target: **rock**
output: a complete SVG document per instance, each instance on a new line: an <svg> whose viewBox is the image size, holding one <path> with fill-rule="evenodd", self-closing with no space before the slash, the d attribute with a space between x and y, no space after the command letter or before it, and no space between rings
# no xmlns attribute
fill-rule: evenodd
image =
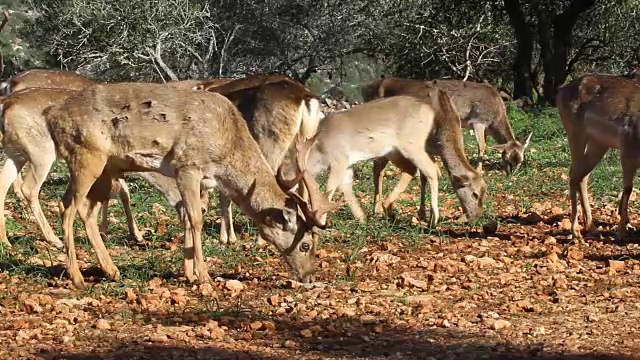
<svg viewBox="0 0 640 360"><path fill-rule="evenodd" d="M305 330L301 330L300 333L303 337L307 338L311 338L313 335L312 331L308 329L303 329Z"/></svg>
<svg viewBox="0 0 640 360"><path fill-rule="evenodd" d="M103 330L107 330L111 329L110 323L107 320L103 319L99 319L96 321L95 328L98 329Z"/></svg>
<svg viewBox="0 0 640 360"><path fill-rule="evenodd" d="M609 273L612 274L614 274L620 271L623 271L625 267L625 263L624 261L610 260L608 262L609 269Z"/></svg>
<svg viewBox="0 0 640 360"><path fill-rule="evenodd" d="M148 340L153 343L164 343L168 341L168 337L166 335L162 334L157 334L149 336Z"/></svg>
<svg viewBox="0 0 640 360"><path fill-rule="evenodd" d="M264 329L270 331L272 331L276 329L276 327L274 323L270 321L265 321L263 324Z"/></svg>
<svg viewBox="0 0 640 360"><path fill-rule="evenodd" d="M571 228L571 221L567 218L563 219L562 220L560 223L560 227L564 230L570 230Z"/></svg>
<svg viewBox="0 0 640 360"><path fill-rule="evenodd" d="M491 326L492 329L497 331L511 327L511 323L508 321L500 319L496 320L495 320Z"/></svg>
<svg viewBox="0 0 640 360"><path fill-rule="evenodd" d="M137 298L137 296L132 288L126 288L125 291L125 298L127 302L132 302L136 300Z"/></svg>
<svg viewBox="0 0 640 360"><path fill-rule="evenodd" d="M433 299L433 295L414 295L412 296L408 296L406 299L407 303L412 304L428 304L432 303Z"/></svg>
<svg viewBox="0 0 640 360"><path fill-rule="evenodd" d="M575 246L570 246L567 253L568 260L569 259L577 261L581 260L584 258L584 254L583 252L579 250L579 248Z"/></svg>
<svg viewBox="0 0 640 360"><path fill-rule="evenodd" d="M552 206L551 213L554 215L558 215L563 213L565 211L562 208L555 206L553 208Z"/></svg>
<svg viewBox="0 0 640 360"><path fill-rule="evenodd" d="M465 255L463 258L464 262L468 264L475 262L477 259L478 258L472 255Z"/></svg>
<svg viewBox="0 0 640 360"><path fill-rule="evenodd" d="M28 299L24 300L24 307L26 312L29 313L40 313L44 310L43 309L39 304L39 303L32 299Z"/></svg>
<svg viewBox="0 0 640 360"><path fill-rule="evenodd" d="M497 263L493 258L487 257L481 257L483 258L478 258L477 261L481 268L482 267L494 267L498 264Z"/></svg>
<svg viewBox="0 0 640 360"><path fill-rule="evenodd" d="M239 292L244 289L244 286L240 281L236 280L229 280L225 282L225 288L232 291L233 292Z"/></svg>
<svg viewBox="0 0 640 360"><path fill-rule="evenodd" d="M273 305L271 306L276 306L280 304L280 302L279 295L276 294L271 296L267 299L268 304Z"/></svg>
<svg viewBox="0 0 640 360"><path fill-rule="evenodd" d="M401 273L401 278L402 284L406 287L414 287L426 290L428 289L428 284L426 281L414 279L407 273L403 273L402 275Z"/></svg>
<svg viewBox="0 0 640 360"><path fill-rule="evenodd" d="M483 225L483 232L487 235L492 235L496 233L498 229L498 223L495 221L491 221Z"/></svg>
<svg viewBox="0 0 640 360"><path fill-rule="evenodd" d="M250 324L250 329L254 331L260 330L263 326L263 323L259 321L255 321Z"/></svg>

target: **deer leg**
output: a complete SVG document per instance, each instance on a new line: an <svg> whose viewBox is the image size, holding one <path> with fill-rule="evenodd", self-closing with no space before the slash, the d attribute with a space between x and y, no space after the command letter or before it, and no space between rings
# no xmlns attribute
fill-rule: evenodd
<svg viewBox="0 0 640 360"><path fill-rule="evenodd" d="M88 182L77 182L83 187L77 186L74 198L79 216L83 222L90 242L96 254L100 266L106 275L114 280L119 278L119 271L113 262L104 244L98 225L98 215L102 202L109 200L111 192L112 180L110 173L107 171L103 171L90 187L89 191L85 197L81 198L77 194L84 192L84 188Z"/></svg>
<svg viewBox="0 0 640 360"><path fill-rule="evenodd" d="M23 183L22 184L21 191L30 207L33 213L37 223L43 234L47 242L58 248L62 248L65 246L52 229L44 215L39 200L39 194L42 186L49 172L52 165L55 161L55 152L45 154L45 156L33 157L35 160L31 162Z"/></svg>
<svg viewBox="0 0 640 360"><path fill-rule="evenodd" d="M623 173L623 191L618 210L620 218L618 233L621 241L627 239L627 225L629 224L628 205L629 200L633 187L633 181L637 168L635 161L627 156L623 145L620 156Z"/></svg>
<svg viewBox="0 0 640 360"><path fill-rule="evenodd" d="M10 186L15 180L25 163L17 159L13 160L11 157L7 157L3 166L0 172L0 242L6 247L12 247L7 236L5 212L5 205L6 195Z"/></svg>
<svg viewBox="0 0 640 360"><path fill-rule="evenodd" d="M416 149L409 148L407 149L401 149L402 155L415 164L415 165L426 178L428 180L430 187L430 201L431 199L430 208L431 212L429 224L433 229L439 220L438 197L438 178L439 170L437 165L423 149L418 148Z"/></svg>
<svg viewBox="0 0 640 360"><path fill-rule="evenodd" d="M374 214L383 214L384 212L382 201L382 195L383 187L384 175L383 171L387 164L389 160L385 157L382 157L374 159L373 164L374 191Z"/></svg>
<svg viewBox="0 0 640 360"><path fill-rule="evenodd" d="M60 212L62 215L63 238L67 254L66 265L66 270L73 284L76 288L80 288L84 287L84 280L78 266L74 243L73 228L73 224L77 210L76 209L73 198L73 194L75 191L75 182L73 173L71 173L69 182L65 193L62 198L59 204Z"/></svg>
<svg viewBox="0 0 640 360"><path fill-rule="evenodd" d="M131 209L131 203L130 192L128 186L124 178L118 178L119 188L119 197L122 203L126 218L129 234L129 236L139 242L143 242L143 233L139 230ZM108 199L104 202L108 203Z"/></svg>
<svg viewBox="0 0 640 360"><path fill-rule="evenodd" d="M416 173L417 170L415 165L410 161L400 156L394 156L391 160L393 164L401 170L401 175L399 180L397 184L392 191L386 198L383 205L386 212L390 217L395 200L404 192Z"/></svg>
<svg viewBox="0 0 640 360"><path fill-rule="evenodd" d="M184 207L190 227L191 234L193 241L193 254L195 274L200 283L210 283L211 281L204 259L201 241L201 233L203 224L202 215L202 211L200 187L202 176L198 171L180 170L177 175L176 180L178 188L182 197Z"/></svg>
<svg viewBox="0 0 640 360"><path fill-rule="evenodd" d="M359 222L364 223L366 219L365 215L360 205L358 200L353 193L352 184L353 171L350 167L345 173L345 175L343 183L339 185L339 190L343 193L344 197L348 204L350 208L353 215Z"/></svg>
<svg viewBox="0 0 640 360"><path fill-rule="evenodd" d="M102 217L100 228L100 232L103 237L103 239L106 239L108 234L108 213L109 199L102 202L101 207L101 219Z"/></svg>
<svg viewBox="0 0 640 360"><path fill-rule="evenodd" d="M225 244L233 244L237 242L237 239L233 225L232 210L232 203L230 199L226 196L221 193L219 195L219 201L221 212L221 220L220 239L220 243Z"/></svg>
<svg viewBox="0 0 640 360"><path fill-rule="evenodd" d="M15 179L12 184L13 190L14 193L19 200L19 201L24 202L27 200L22 192L23 179L20 173L20 171L19 170Z"/></svg>
<svg viewBox="0 0 640 360"><path fill-rule="evenodd" d="M570 185L569 194L571 202L571 231L574 239L580 239L581 235L577 228L578 223L577 204L577 196L579 190L585 224L585 228L587 232L593 231L593 226L591 210L588 195L588 179L589 175L593 169L600 161L608 149L595 143L591 143L581 142L581 145L575 142L570 144L572 157L569 178L570 176Z"/></svg>
<svg viewBox="0 0 640 360"><path fill-rule="evenodd" d="M477 171L483 172L482 167L482 162L486 149L486 137L485 133L486 125L476 122L472 124L474 134L478 144L478 160Z"/></svg>

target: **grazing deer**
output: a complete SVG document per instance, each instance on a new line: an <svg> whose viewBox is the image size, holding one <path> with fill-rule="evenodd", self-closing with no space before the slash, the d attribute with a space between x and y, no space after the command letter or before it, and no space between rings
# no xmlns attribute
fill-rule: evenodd
<svg viewBox="0 0 640 360"><path fill-rule="evenodd" d="M1 126L2 142L6 158L5 162L0 172L0 240L6 246L10 246L7 236L4 213L6 193L11 183L16 184L15 180L23 167L29 163L28 170L20 187L13 190L22 194L29 205L42 232L47 242L59 248L63 248L63 244L57 237L47 221L40 206L39 197L40 189L56 157L54 142L49 132L43 112L50 106L61 103L79 92L74 90L39 88L28 88L23 90L15 91L2 101ZM125 210L130 236L138 240L142 240L142 235L136 225L131 211L129 194L126 182L122 179L113 183L113 191L119 194ZM103 209L102 233L106 235L107 225L106 211Z"/></svg>
<svg viewBox="0 0 640 360"><path fill-rule="evenodd" d="M460 116L463 127L472 129L478 142L478 170L482 171L482 159L484 155L486 146L485 141L485 131L496 140L498 144L490 147L502 152L503 166L506 173L510 174L520 166L524 159L524 152L529 143L532 133L523 141L516 140L506 114L505 105L496 89L489 84L469 82L456 80L435 80L425 83L439 88L447 92ZM386 77L373 82L363 87L362 92L365 100L370 99L411 93L420 81L390 77Z"/></svg>
<svg viewBox="0 0 640 360"><path fill-rule="evenodd" d="M580 240L581 235L577 228L578 223L577 204L577 194L580 193L586 232L594 230L587 188L589 175L610 148L619 149L623 176L623 190L618 210L620 216L619 235L621 239L625 239L627 234L628 214L628 202L632 191L633 179L640 162L640 148L638 144L640 137L640 83L620 77L603 75L584 75L568 83L559 89L556 100L562 122L567 134L571 155L569 187L569 195L571 202L572 237Z"/></svg>
<svg viewBox="0 0 640 360"><path fill-rule="evenodd" d="M464 153L454 148L462 143L458 122L457 132L446 132L438 128L439 124L433 107L424 100L417 97L405 96L397 96L365 103L349 110L330 114L321 122L316 135L307 142L310 149L308 160L308 169L312 176L330 168L326 190L330 200L336 188L342 192L354 215L360 221L364 221L365 216L352 191L352 165L359 161L382 158L388 159L413 175L417 167L429 182L431 193L431 212L430 225L435 226L439 219L438 200L438 167L432 158L433 153L426 148L428 143L440 143L444 149L441 153L455 189L463 207L469 218L476 218L481 215L483 198L486 191L486 185L481 175L468 165ZM439 100L449 101L445 94Z"/></svg>
<svg viewBox="0 0 640 360"><path fill-rule="evenodd" d="M287 77L278 75L256 75L228 82L222 82L217 86L212 86L213 80L208 80L209 85L202 87L208 91L219 93L228 98L241 112L253 137L257 142L274 174L283 162L286 153L290 150L296 136L306 140L315 134L320 120L319 99L304 86ZM220 192L219 199L221 210L221 221L220 242L224 244L235 243L237 239L233 226L231 203L224 194ZM170 204L179 209L179 202L180 198L175 183L172 179L162 179L162 175L155 173L139 174L164 195Z"/></svg>
<svg viewBox="0 0 640 360"><path fill-rule="evenodd" d="M100 265L108 276L116 279L119 274L103 244L97 230L97 207L108 198L111 178L120 178L124 172L158 172L175 179L186 211L185 231L191 232L192 243L185 244L185 275L189 280L210 281L201 246L202 217L200 199L201 191L216 186L258 224L261 235L278 249L291 269L293 278L310 282L314 269L315 229L327 227L319 218L336 207L315 190L317 185L304 169L306 152L298 152L298 169L294 180L287 181L281 177L275 177L237 108L223 95L208 92L180 91L156 84L121 83L94 86L87 88L61 105L50 108L47 119L58 151L67 162L71 176L69 185L61 204L64 239L67 250L67 270L75 286L83 286L83 278L78 268L73 241L73 220L77 211L85 225L88 236L97 254ZM311 200L307 202L290 190L302 180L309 191Z"/></svg>
<svg viewBox="0 0 640 360"><path fill-rule="evenodd" d="M60 88L72 90L81 90L88 86L97 84L97 82L76 73L67 71L51 69L30 69L15 75L6 83L0 86L0 88L4 88L5 94L9 94L22 89L38 87L45 88Z"/></svg>
<svg viewBox="0 0 640 360"><path fill-rule="evenodd" d="M403 94L417 97L431 106L434 112L434 133L430 138L434 139L427 144L428 152L441 157L450 175L454 189L459 190L458 195L464 208L465 204L474 202L468 196L481 202L487 187L482 180L474 193L469 194L463 184L477 182L482 179L482 175L470 165L465 154L459 116L449 96L442 90L418 81L408 80L397 82L403 86L401 90ZM379 214L385 212L390 215L394 202L400 194L404 192L416 172L416 167L410 162L382 156L374 160L373 168L374 186L374 213ZM396 186L383 202L382 195L384 176L383 171L389 161L393 162L401 171L400 179ZM365 101L370 101L384 97L390 97L398 95L393 91L383 91L373 92L372 89L385 89L381 87L369 86L363 87L362 91ZM421 173L421 195L418 216L421 220L426 218L425 197L426 177Z"/></svg>

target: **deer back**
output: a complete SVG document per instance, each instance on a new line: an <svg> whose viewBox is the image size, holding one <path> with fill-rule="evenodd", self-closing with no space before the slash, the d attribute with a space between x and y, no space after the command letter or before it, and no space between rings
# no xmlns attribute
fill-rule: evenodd
<svg viewBox="0 0 640 360"><path fill-rule="evenodd" d="M640 123L640 84L632 80L616 76L604 75L589 75L582 76L568 83L559 89L556 99L561 118L565 127L571 131L583 131L589 134L592 138L605 145L612 148L621 148L621 135L630 136L636 140L640 140L638 127Z"/></svg>
<svg viewBox="0 0 640 360"><path fill-rule="evenodd" d="M96 84L98 82L73 72L59 70L45 69L32 69L20 73L16 75L10 80L7 91L9 93L22 89L34 87L53 88L61 88L73 90L80 90L88 86Z"/></svg>

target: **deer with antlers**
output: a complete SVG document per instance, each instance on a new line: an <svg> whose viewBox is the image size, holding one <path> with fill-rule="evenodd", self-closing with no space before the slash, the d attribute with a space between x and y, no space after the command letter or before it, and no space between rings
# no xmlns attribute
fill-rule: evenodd
<svg viewBox="0 0 640 360"><path fill-rule="evenodd" d="M314 268L315 229L327 227L319 218L336 207L320 194L310 191L310 201L306 202L290 189L301 181L311 190L318 187L305 169L305 154L301 151L295 178L291 180L275 177L237 108L225 97L217 93L180 91L156 84L123 83L91 86L59 106L50 108L47 117L57 150L67 162L71 178L61 205L64 239L67 250L67 270L75 286L83 286L83 279L77 264L73 242L73 220L77 211L83 221L102 268L109 277L117 278L119 273L106 250L97 230L97 207L108 198L111 179L121 177L126 171L156 172L175 178L186 211L185 231L191 232L192 243L185 246L185 275L189 280L210 281L203 255L201 241L202 219L200 199L201 190L216 186L258 224L261 235L278 249L291 269L292 276L301 281L311 281Z"/></svg>
<svg viewBox="0 0 640 360"><path fill-rule="evenodd" d="M455 80L435 80L426 82L427 86L434 86L444 90L451 99L461 119L461 127L473 129L478 145L478 170L482 172L482 161L486 147L485 132L495 139L497 144L490 147L502 152L503 167L506 173L510 174L520 166L524 160L524 152L529 143L532 133L524 140L516 140L506 114L506 108L497 90L489 84ZM366 85L361 89L365 100L397 95L410 94L418 85L421 81L391 77L385 77Z"/></svg>
<svg viewBox="0 0 640 360"><path fill-rule="evenodd" d="M45 217L39 202L40 189L56 159L56 152L53 140L48 130L44 112L49 107L63 102L78 93L76 90L37 88L29 88L16 91L2 100L0 120L3 147L6 159L0 171L0 240L7 246L11 246L7 237L4 212L6 195L9 185L18 183L16 179L24 166L29 164L24 180L20 182L19 188L14 187L14 191L22 194L31 209L38 224L47 242L61 249L64 245L55 234ZM131 210L129 192L126 182L121 179L112 183L112 192L118 194L122 202L126 216L130 236L138 241L142 240L142 234L138 229ZM107 231L107 214L104 208L101 232L106 235Z"/></svg>
<svg viewBox="0 0 640 360"><path fill-rule="evenodd" d="M588 196L588 176L610 148L619 149L623 176L623 190L618 209L620 220L618 231L621 239L625 239L627 235L627 227L629 222L628 209L629 198L632 192L633 180L640 163L640 148L637 143L640 139L640 83L622 77L603 75L584 75L568 83L559 89L556 100L563 126L566 131L571 154L571 164L569 172L569 195L571 203L571 230L574 240L583 238L578 230L577 197L579 191L586 230L593 232L594 228Z"/></svg>
<svg viewBox="0 0 640 360"><path fill-rule="evenodd" d="M433 159L434 153L427 144L440 144L444 149L441 154L451 177L454 187L466 214L472 219L477 218L482 212L482 203L486 190L486 185L481 175L468 164L461 145L462 141L458 123L457 132L449 133L442 129L433 106L423 99L409 96L398 96L369 102L348 110L328 115L320 124L317 134L306 143L309 148L308 169L311 174L315 175L330 168L326 189L329 199L337 189L342 192L354 215L360 221L364 221L365 216L352 191L352 165L358 161L383 158L396 164L413 175L418 168L429 182L431 194L431 215L429 223L433 228L439 220L438 199L438 167ZM451 102L442 91L434 96L440 96L437 102Z"/></svg>
<svg viewBox="0 0 640 360"><path fill-rule="evenodd" d="M277 75L256 75L228 82L225 78L218 81L212 79L202 83L200 88L206 91L220 93L229 99L241 112L253 137L257 142L274 174L283 162L288 151L292 149L295 137L305 140L314 135L321 117L319 109L319 99L304 86L285 76ZM224 244L235 243L237 238L233 226L231 202L222 192L219 196L221 212L221 228L219 241ZM161 192L172 205L178 204L180 199L175 182L171 179L163 179L162 175L155 173L139 174ZM259 237L257 243L261 243Z"/></svg>

